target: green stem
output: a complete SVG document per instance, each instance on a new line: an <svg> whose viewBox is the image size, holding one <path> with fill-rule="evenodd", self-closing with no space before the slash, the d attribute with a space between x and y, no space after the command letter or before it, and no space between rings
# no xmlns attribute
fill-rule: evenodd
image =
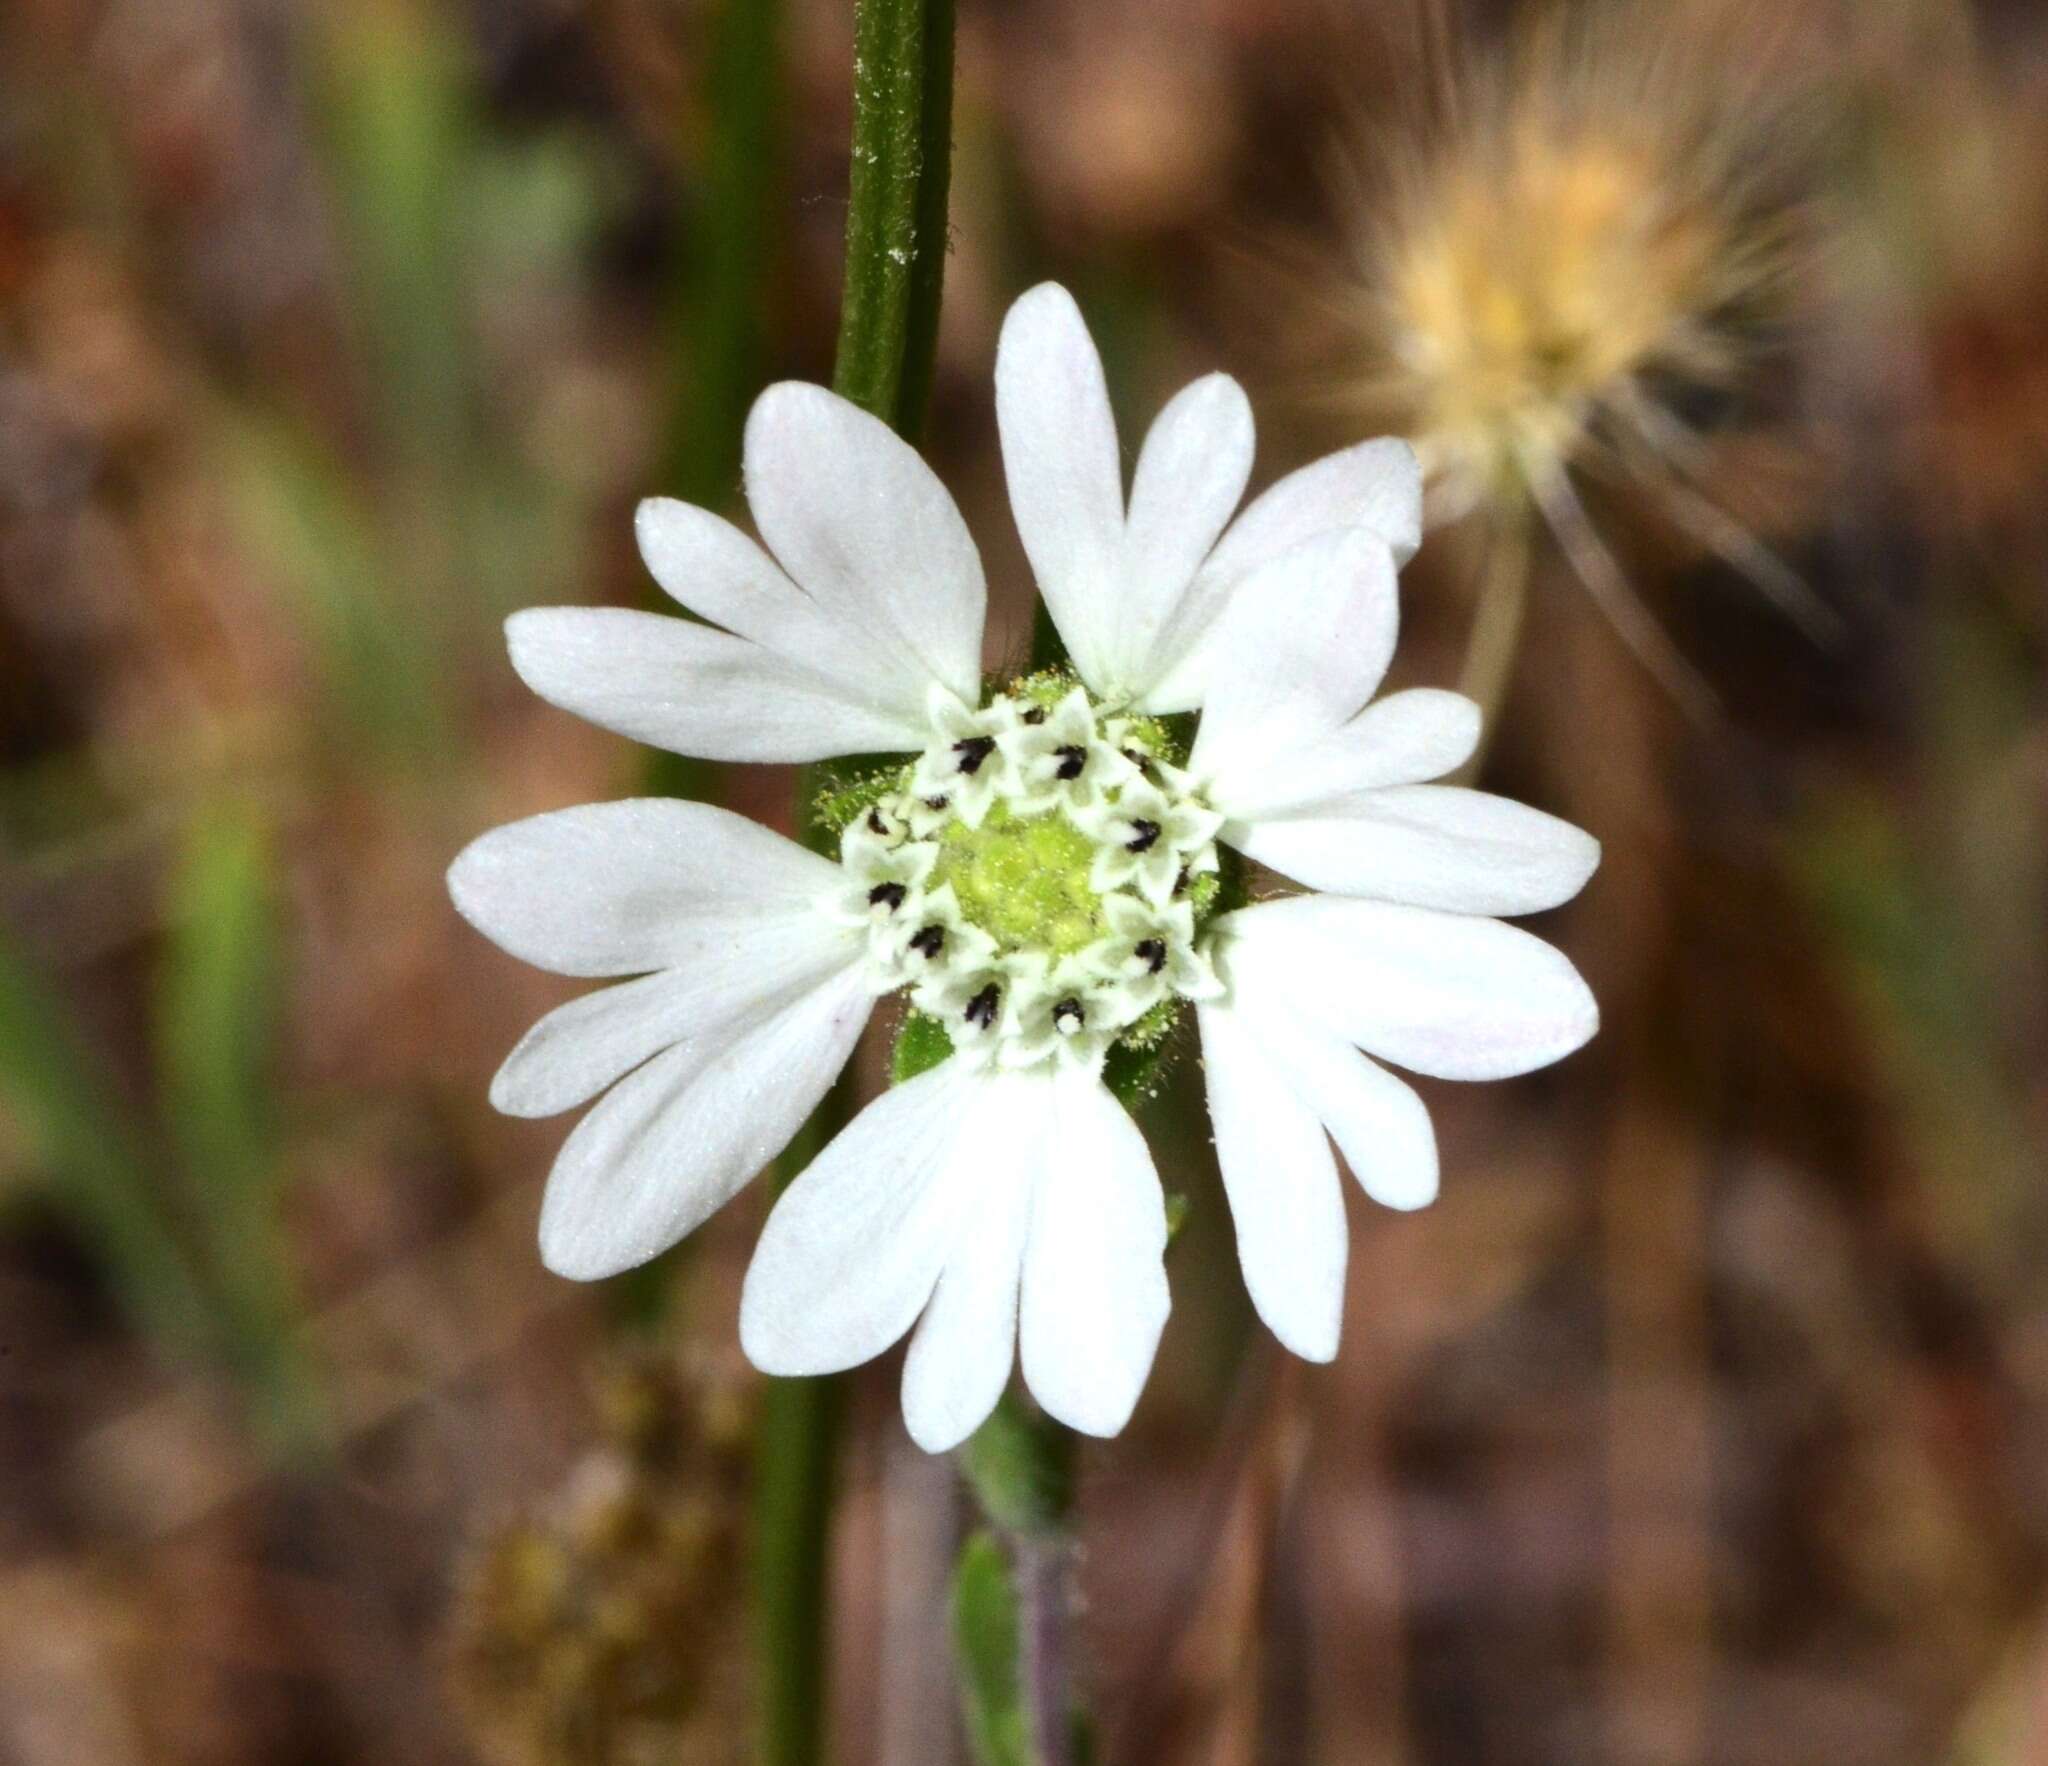
<svg viewBox="0 0 2048 1766"><path fill-rule="evenodd" d="M1022 1535L1014 1544L1018 1589L1020 1676L1025 1724L1035 1766L1070 1766L1075 1754L1074 1735L1077 1713L1070 1672L1069 1630L1074 1601L1075 1544L1066 1528Z"/></svg>
<svg viewBox="0 0 2048 1766"><path fill-rule="evenodd" d="M1069 1637L1074 1601L1073 1574L1075 1551L1071 1533L1076 1436L1062 1425L1006 1395L990 1418L960 1452L960 1468L986 1516L1003 1538L1012 1578L1014 1664L1000 1679L1017 1706L1013 1722L997 1726L997 1733L1016 1738L1031 1766L1067 1766L1072 1760L1079 1709L1071 1683ZM1007 1766L1013 1755L977 1742L983 1766ZM987 1699L987 1688L970 1683L967 1687L969 1712Z"/></svg>
<svg viewBox="0 0 2048 1766"><path fill-rule="evenodd" d="M947 240L946 215L950 171L953 26L953 0L860 0L856 14L854 111L846 265L834 388L913 440L919 435L932 380Z"/></svg>
<svg viewBox="0 0 2048 1766"><path fill-rule="evenodd" d="M953 24L951 0L859 0L856 21L853 144L845 278L834 388L912 439L918 433L931 384L946 247L946 206L950 159ZM821 1758L826 1704L827 1566L838 1400L833 1379L773 1381L767 1390L758 1441L753 1576L758 1714L756 1760L763 1766L812 1766ZM851 1083L843 1078L778 1165L779 1187L785 1187L851 1115ZM808 771L798 786L798 814L805 819L816 794Z"/></svg>

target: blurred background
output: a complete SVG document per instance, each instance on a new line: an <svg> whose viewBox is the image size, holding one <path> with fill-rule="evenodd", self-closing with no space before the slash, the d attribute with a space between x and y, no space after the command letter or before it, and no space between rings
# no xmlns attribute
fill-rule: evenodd
<svg viewBox="0 0 2048 1766"><path fill-rule="evenodd" d="M1558 1070L1493 1088L1426 1087L1445 1148L1444 1200L1412 1219L1357 1205L1345 1350L1330 1369L1287 1364L1248 1317L1189 1057L1148 1126L1191 1215L1172 1255L1176 1313L1133 1428L1085 1461L1080 1654L1108 1762L2023 1766L2048 1747L2048 20L2030 0L1527 7L1363 0L961 0L953 239L928 452L969 513L998 598L992 662L1023 655L1031 589L1002 495L988 375L1004 304L1045 275L1071 284L1103 340L1127 441L1185 378L1223 366L1254 390L1263 481L1368 431L1416 435L1433 470L1434 531L1406 581L1401 683L1468 683L1497 713L1485 781L1595 831L1608 857L1582 899L1537 923L1594 981L1604 1034ZM739 419L767 379L830 376L846 183L851 7L827 0L16 0L0 27L0 1760L38 1766L744 1760L749 1375L735 1349L736 1280L767 1200L758 1187L647 1277L581 1290L540 1270L532 1228L559 1125L495 1118L487 1078L522 1028L569 990L495 952L454 918L440 874L467 838L515 815L657 787L707 794L788 826L789 777L672 771L528 697L505 665L498 621L526 603L645 601L629 513L643 493L734 504ZM960 1756L940 1597L960 1512L948 1470L907 1445L887 1363L850 1379L834 1541L836 1758L939 1766Z"/></svg>

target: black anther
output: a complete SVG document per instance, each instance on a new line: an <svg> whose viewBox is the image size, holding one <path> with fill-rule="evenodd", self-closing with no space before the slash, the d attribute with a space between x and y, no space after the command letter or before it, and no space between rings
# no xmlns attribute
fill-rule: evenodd
<svg viewBox="0 0 2048 1766"><path fill-rule="evenodd" d="M972 997L965 1008L964 1017L966 1022L984 1030L992 1027L996 1018L1000 996L998 986L990 982Z"/></svg>
<svg viewBox="0 0 2048 1766"><path fill-rule="evenodd" d="M945 939L944 928L935 924L924 927L909 940L909 947L919 952L929 960L937 960L943 948Z"/></svg>
<svg viewBox="0 0 2048 1766"><path fill-rule="evenodd" d="M889 881L875 885L869 892L868 899L871 906L882 906L892 913L899 909L906 897L906 888L901 882Z"/></svg>
<svg viewBox="0 0 2048 1766"><path fill-rule="evenodd" d="M995 748L995 737L987 735L980 735L961 740L953 744L953 750L958 757L958 772L970 776L975 775Z"/></svg>
<svg viewBox="0 0 2048 1766"><path fill-rule="evenodd" d="M1154 938L1148 938L1138 943L1134 948L1134 954L1145 962L1150 973L1156 975L1162 971L1167 961L1167 949L1164 941Z"/></svg>
<svg viewBox="0 0 2048 1766"><path fill-rule="evenodd" d="M1150 850L1158 841L1162 832L1160 824L1149 819L1135 818L1130 824L1135 831L1134 837L1126 843L1127 850L1135 854L1142 854Z"/></svg>
<svg viewBox="0 0 2048 1766"><path fill-rule="evenodd" d="M1086 749L1079 745L1064 745L1054 751L1059 758L1059 765L1055 776L1062 781L1072 781L1080 776L1086 761Z"/></svg>

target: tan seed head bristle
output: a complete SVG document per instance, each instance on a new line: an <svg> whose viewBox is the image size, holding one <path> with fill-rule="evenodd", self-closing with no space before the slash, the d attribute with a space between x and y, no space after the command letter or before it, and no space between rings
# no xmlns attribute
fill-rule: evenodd
<svg viewBox="0 0 2048 1766"><path fill-rule="evenodd" d="M1614 14L1593 34L1540 34L1499 65L1465 70L1452 124L1392 149L1392 188L1361 214L1362 285L1354 297L1365 361L1355 402L1418 442L1445 513L1530 494L1532 480L1574 465L1612 429L1654 451L1661 442L1641 430L1665 381L1724 387L1744 368L1745 331L1782 266L1783 231L1749 184L1759 121L1739 94L1716 88L1704 65Z"/></svg>

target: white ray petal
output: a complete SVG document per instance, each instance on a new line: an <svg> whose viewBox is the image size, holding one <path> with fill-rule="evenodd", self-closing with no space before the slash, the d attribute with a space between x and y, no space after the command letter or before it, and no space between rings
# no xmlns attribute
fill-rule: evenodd
<svg viewBox="0 0 2048 1766"><path fill-rule="evenodd" d="M1420 546L1422 498L1421 469L1411 446L1398 438L1377 438L1324 457L1275 482L1242 512L1218 545L1209 566L1224 578L1256 568L1311 537L1339 528L1361 527L1377 534L1393 551L1397 564L1405 564Z"/></svg>
<svg viewBox="0 0 2048 1766"><path fill-rule="evenodd" d="M1310 1361L1330 1361L1336 1353L1341 1326L1348 1241L1340 1184L1323 1124L1281 1072L1251 1019L1222 1004L1198 1008L1208 1106L1247 1289L1262 1319L1288 1349Z"/></svg>
<svg viewBox="0 0 2048 1766"><path fill-rule="evenodd" d="M1241 851L1312 889L1398 902L1464 914L1519 915L1554 907L1576 895L1595 871L1601 853L1597 840L1558 818L1501 797L1453 786L1405 785L1354 793L1280 817L1251 819L1239 826L1232 841Z"/></svg>
<svg viewBox="0 0 2048 1766"><path fill-rule="evenodd" d="M1167 1239L1163 1195L1145 1140L1121 1105L1086 1071L1072 1071L1048 1082L1046 1107L1037 1118L1039 1171L1025 1257L1020 1314L1021 1363L1029 1389L1048 1414L1087 1435L1114 1435L1126 1424L1149 1371L1170 1305L1162 1257Z"/></svg>
<svg viewBox="0 0 2048 1766"><path fill-rule="evenodd" d="M636 511L635 530L644 562L660 586L683 607L806 671L827 677L838 696L921 728L932 676L917 657L891 642L887 630L819 602L792 580L756 541L711 512L669 498L643 500Z"/></svg>
<svg viewBox="0 0 2048 1766"><path fill-rule="evenodd" d="M1132 484L1117 599L1116 680L1098 686L1114 702L1143 696L1165 664L1159 642L1243 493L1254 457L1254 426L1249 402L1234 379L1213 373L1183 389L1159 413L1141 449Z"/></svg>
<svg viewBox="0 0 2048 1766"><path fill-rule="evenodd" d="M714 925L684 966L598 989L548 1013L529 1030L502 1065L491 1086L491 1101L502 1113L527 1117L548 1116L581 1104L654 1055L685 1040L714 1045L768 1010L810 992L862 958L862 947L843 929L808 911L766 918L760 925Z"/></svg>
<svg viewBox="0 0 2048 1766"><path fill-rule="evenodd" d="M1231 1004L1253 1041L1331 1136L1368 1197L1388 1207L1406 1212L1428 1205L1437 1195L1439 1172L1436 1139L1425 1105L1412 1088L1352 1046L1346 1039L1302 1015L1280 990L1259 985L1262 978L1237 964L1240 983Z"/></svg>
<svg viewBox="0 0 2048 1766"><path fill-rule="evenodd" d="M872 994L858 965L831 973L815 987L732 1014L717 1034L682 1042L623 1079L589 1112L567 1140L549 1176L539 1229L543 1260L556 1272L577 1279L598 1279L638 1265L675 1243L720 1207L786 1145L840 1071L872 1009Z"/></svg>
<svg viewBox="0 0 2048 1766"><path fill-rule="evenodd" d="M960 1143L967 1165L954 1179L969 1189L972 1197L931 1301L912 1336L902 1376L902 1406L910 1436L929 1453L948 1452L976 1430L996 1406L1016 1359L1020 1283L1037 1165L1037 1143L1027 1124L1042 1106L1046 1078L1033 1075L989 1077L970 1101L971 1118Z"/></svg>
<svg viewBox="0 0 2048 1766"><path fill-rule="evenodd" d="M1316 895L1254 905L1217 922L1234 985L1247 974L1257 988L1280 988L1296 1010L1380 1059L1435 1077L1474 1080L1506 1078L1552 1063L1585 1044L1598 1028L1598 1006L1567 958L1541 940L1496 920L1381 902Z"/></svg>
<svg viewBox="0 0 2048 1766"><path fill-rule="evenodd" d="M1477 746L1482 722L1479 707L1461 694L1419 687L1376 699L1324 738L1308 741L1288 753L1283 764L1235 779L1228 807L1231 814L1246 820L1310 810L1335 798L1388 786L1417 783L1439 778L1463 765Z"/></svg>
<svg viewBox="0 0 2048 1766"><path fill-rule="evenodd" d="M1391 658L1397 630L1396 582L1391 555L1382 541L1361 530L1341 530L1305 542L1253 573L1236 593L1221 625L1232 665L1216 674L1205 703L1187 770L1207 785L1216 807L1227 807L1268 769L1284 765L1289 753L1333 735L1372 697Z"/></svg>
<svg viewBox="0 0 2048 1766"><path fill-rule="evenodd" d="M677 618L620 608L535 608L513 614L505 626L515 672L541 698L608 730L668 751L703 759L768 763L799 763L853 753L915 750L929 734L921 694L914 709L886 704L833 650L820 651L831 672L791 660L744 638Z"/></svg>
<svg viewBox="0 0 2048 1766"><path fill-rule="evenodd" d="M1414 554L1421 537L1421 479L1414 453L1403 441L1383 439L1359 444L1285 476L1253 501L1226 530L1161 636L1156 659L1160 672L1144 699L1142 708L1159 713L1192 709L1203 702L1216 658L1231 655L1219 618L1249 576L1307 540L1341 528L1362 528L1386 542L1398 567Z"/></svg>
<svg viewBox="0 0 2048 1766"><path fill-rule="evenodd" d="M986 594L980 558L950 495L916 452L881 421L822 387L787 381L771 387L756 400L744 434L747 500L763 540L790 577L840 624L871 631L895 653L913 660L924 676L971 704L978 699Z"/></svg>
<svg viewBox="0 0 2048 1766"><path fill-rule="evenodd" d="M1104 692L1117 672L1118 597L1125 531L1120 454L1100 359L1071 295L1050 282L1028 291L1013 304L1003 325L996 362L996 404L1004 464L1015 521L1046 607L1084 681Z"/></svg>
<svg viewBox="0 0 2048 1766"><path fill-rule="evenodd" d="M871 1359L902 1337L930 1300L974 1193L957 1178L976 1077L959 1062L950 1062L882 1094L855 1117L783 1194L767 1222L744 1281L740 1328L743 1349L758 1368L775 1374L806 1375L838 1371Z"/></svg>
<svg viewBox="0 0 2048 1766"><path fill-rule="evenodd" d="M513 956L551 972L581 976L619 976L687 966L704 958L732 933L809 915L814 902L841 882L839 867L747 819L711 805L671 799L634 799L553 811L494 829L474 841L455 859L447 875L451 896L464 917Z"/></svg>

